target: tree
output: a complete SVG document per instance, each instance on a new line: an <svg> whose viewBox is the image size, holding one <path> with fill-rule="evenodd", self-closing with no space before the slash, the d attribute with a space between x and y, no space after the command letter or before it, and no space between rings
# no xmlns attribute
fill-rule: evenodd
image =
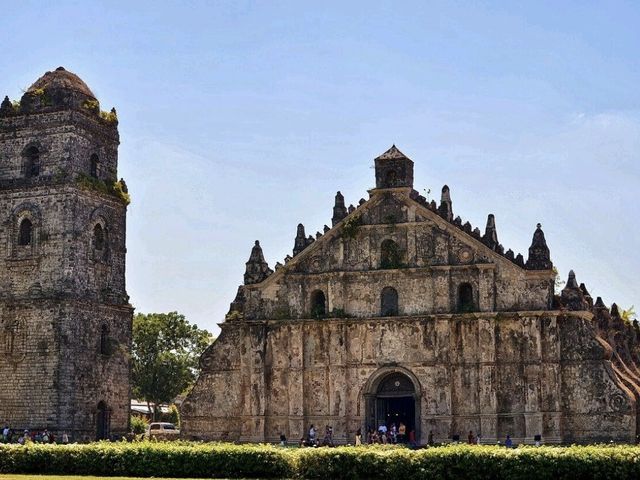
<svg viewBox="0 0 640 480"><path fill-rule="evenodd" d="M636 314L633 304L631 307L627 309L622 311L620 315L623 320L628 323L630 323L636 318Z"/></svg>
<svg viewBox="0 0 640 480"><path fill-rule="evenodd" d="M132 364L132 379L134 396L154 404L153 420L157 417L157 406L162 403L170 403L181 393L193 384L197 375L198 361L200 356L213 339L209 332L189 323L184 316L176 312L164 313L137 314L133 321Z"/></svg>
<svg viewBox="0 0 640 480"><path fill-rule="evenodd" d="M553 269L554 277L554 290L556 294L560 293L562 289L561 287L566 283L565 281L561 279L558 269L554 265Z"/></svg>

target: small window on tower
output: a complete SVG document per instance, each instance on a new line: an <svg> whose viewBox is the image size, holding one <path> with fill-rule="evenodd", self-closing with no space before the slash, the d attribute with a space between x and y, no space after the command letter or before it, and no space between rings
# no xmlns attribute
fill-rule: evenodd
<svg viewBox="0 0 640 480"><path fill-rule="evenodd" d="M40 156L38 148L31 146L33 147L29 147L25 153L25 172L27 177L37 177L40 172Z"/></svg>
<svg viewBox="0 0 640 480"><path fill-rule="evenodd" d="M100 251L104 250L105 244L105 238L104 231L103 227L99 224L94 227L93 238L93 242L95 250Z"/></svg>
<svg viewBox="0 0 640 480"><path fill-rule="evenodd" d="M18 241L18 245L27 246L32 244L33 236L33 226L32 222L28 219L23 219L20 224L19 230Z"/></svg>
<svg viewBox="0 0 640 480"><path fill-rule="evenodd" d="M94 178L98 178L98 166L99 160L97 155L93 154L90 158L90 175Z"/></svg>

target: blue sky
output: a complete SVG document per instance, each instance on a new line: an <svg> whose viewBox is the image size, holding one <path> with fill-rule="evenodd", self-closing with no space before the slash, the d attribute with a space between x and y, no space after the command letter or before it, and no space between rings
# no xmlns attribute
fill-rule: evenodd
<svg viewBox="0 0 640 480"><path fill-rule="evenodd" d="M61 65L81 76L98 96L104 110L116 106L120 121L120 175L126 179L133 197L128 216L128 290L135 308L143 312L178 310L200 326L215 330L233 298L254 240L259 239L271 266L292 250L297 222L303 222L311 234L330 221L334 193L341 189L348 203L356 203L374 183L372 160L394 143L415 161L416 190L438 192L444 183L451 187L454 212L484 230L487 213L495 213L499 239L504 246L526 255L536 223L541 221L555 263L564 278L572 267L594 295L624 307L640 306L638 274L640 270L638 186L640 175L640 5L636 2L109 2L3 2L0 20L0 93L14 99L40 75Z"/></svg>

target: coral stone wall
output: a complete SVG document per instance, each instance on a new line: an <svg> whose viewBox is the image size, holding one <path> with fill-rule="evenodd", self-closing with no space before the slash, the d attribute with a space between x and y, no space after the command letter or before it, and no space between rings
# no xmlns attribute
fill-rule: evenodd
<svg viewBox="0 0 640 480"><path fill-rule="evenodd" d="M632 441L635 437L635 398L614 375L607 351L598 338L589 313L562 314L550 311L492 314L439 315L416 318L406 317L225 323L222 334L202 357L203 372L183 409L183 432L187 437L252 441L277 441L281 432L294 441L304 436L310 425L332 425L338 442L353 442L356 429L374 426L376 421L368 416L367 396L377 392L370 390L377 380L392 372L400 372L415 382L417 403L416 428L419 440L425 444L428 432L433 431L436 441L447 441L457 434L463 438L470 429L490 443L510 435L517 441L533 442L534 435L541 435L546 442Z"/></svg>
<svg viewBox="0 0 640 480"><path fill-rule="evenodd" d="M132 310L125 287L125 264L126 206L121 199L109 193L104 185L117 179L117 151L119 140L116 121L105 121L96 109L98 104L85 86L86 94L65 90L64 79L72 78L78 84L85 85L72 73L59 69L47 74L23 96L21 108L15 109L6 98L0 108L0 379L0 421L16 429L48 429L59 436L65 430L72 440L95 440L100 422L106 427L105 436L127 433L130 397L129 353L131 344ZM32 227L22 239L22 225L27 220ZM38 168L30 169L35 150ZM101 239L96 238L95 229L101 230ZM106 405L102 414L98 405Z"/></svg>

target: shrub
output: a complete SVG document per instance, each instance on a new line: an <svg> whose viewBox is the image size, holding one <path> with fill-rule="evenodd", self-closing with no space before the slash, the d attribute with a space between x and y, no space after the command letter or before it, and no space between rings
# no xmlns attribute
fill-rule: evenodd
<svg viewBox="0 0 640 480"><path fill-rule="evenodd" d="M108 123L117 123L118 119L116 111L113 108L110 112L102 111L101 110L99 114L102 119Z"/></svg>
<svg viewBox="0 0 640 480"><path fill-rule="evenodd" d="M145 418L134 415L130 416L130 426L133 433L137 435L144 434L148 425L148 421Z"/></svg>
<svg viewBox="0 0 640 480"><path fill-rule="evenodd" d="M131 200L130 194L129 194L125 185L122 180L116 181L108 181L106 182L97 178L81 173L77 177L77 184L82 188L89 190L97 191L106 194L111 195L119 199L123 204L128 205L130 204Z"/></svg>
<svg viewBox="0 0 640 480"><path fill-rule="evenodd" d="M0 473L24 473L107 476L216 478L287 478L293 475L290 458L286 450L266 445L257 446L224 444L191 444L180 442L120 442L98 442L90 444L56 445L47 444L9 445L0 445Z"/></svg>
<svg viewBox="0 0 640 480"><path fill-rule="evenodd" d="M170 404L168 412L162 415L162 421L173 423L177 428L180 428L180 417L178 409L175 404Z"/></svg>
<svg viewBox="0 0 640 480"><path fill-rule="evenodd" d="M341 234L343 238L350 239L355 239L357 235L359 227L363 224L361 216L354 216L344 222L341 228Z"/></svg>
<svg viewBox="0 0 640 480"><path fill-rule="evenodd" d="M83 445L0 445L0 473L23 473L149 477L232 478L377 479L402 478L438 480L451 479L493 480L558 479L563 480L612 478L623 480L640 478L640 446L622 446L521 447L517 449L489 446L454 445L418 450L389 446L289 449L265 445L238 445L218 443L203 444L183 442L145 442L132 443L120 442L116 443L100 442Z"/></svg>

